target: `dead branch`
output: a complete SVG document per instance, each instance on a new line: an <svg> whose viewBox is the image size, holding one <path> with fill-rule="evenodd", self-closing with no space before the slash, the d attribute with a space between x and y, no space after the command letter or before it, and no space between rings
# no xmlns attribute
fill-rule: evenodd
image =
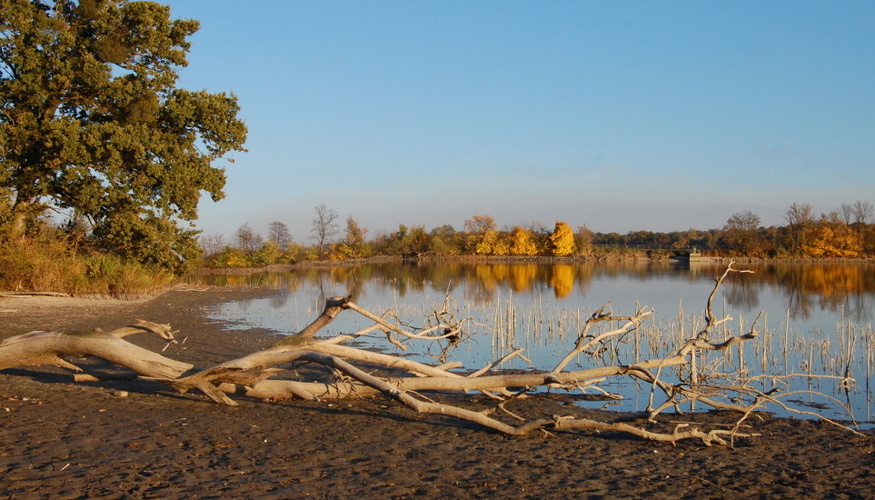
<svg viewBox="0 0 875 500"><path fill-rule="evenodd" d="M551 420L545 419L534 420L517 426L513 426L494 419L483 413L462 408L452 405L421 401L412 396L410 391L403 391L382 379L375 377L336 357L310 352L302 355L303 359L314 361L337 369L365 384L378 390L386 396L399 402L418 413L428 413L452 416L463 419L506 434L515 435L524 435L536 430L547 429L563 430L567 429L623 432L650 440L674 443L686 439L697 439L709 446L713 444L725 445L726 441L721 436L729 436L733 431L717 429L704 432L695 427L682 430L687 424L678 425L671 434L648 431L625 423L608 423L570 417L555 417ZM746 434L742 436L753 436L753 434Z"/></svg>
<svg viewBox="0 0 875 500"><path fill-rule="evenodd" d="M575 347L559 362L553 370L554 373L562 371L569 362L581 353L610 337L627 334L639 326L643 320L653 315L654 311L647 307L639 309L634 316L614 316L609 312L604 312L610 304L605 304L590 317L587 320L581 333L575 343ZM621 321L627 321L621 327L605 332L592 338L589 334L589 330L598 323L605 322L618 322Z"/></svg>
<svg viewBox="0 0 875 500"><path fill-rule="evenodd" d="M142 375L165 378L177 378L194 367L190 364L181 362L163 356L126 341L122 338L135 333L152 332L163 338L173 338L168 325L160 325L142 321L112 332L96 329L88 331L60 330L46 332L38 331L7 338L0 345L0 369L22 366L54 365L78 372L82 369L65 360L62 356L100 358L129 369Z"/></svg>
<svg viewBox="0 0 875 500"><path fill-rule="evenodd" d="M697 339L706 339L713 328L723 323L732 319L730 315L718 320L713 312L713 302L717 292L726 279L729 274L733 272L740 273L754 273L750 270L737 270L731 267L735 261L730 261L727 266L723 274L715 280L715 285L707 298L705 312L705 326L696 336Z"/></svg>

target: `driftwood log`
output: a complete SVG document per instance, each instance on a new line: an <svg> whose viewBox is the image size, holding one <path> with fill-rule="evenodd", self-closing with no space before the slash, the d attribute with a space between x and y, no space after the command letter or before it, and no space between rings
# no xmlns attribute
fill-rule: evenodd
<svg viewBox="0 0 875 500"><path fill-rule="evenodd" d="M710 339L712 328L732 318L715 318L712 309L713 297L730 272L738 272L729 265L707 300L705 328L667 357L626 365L604 366L566 372L569 361L609 338L628 334L654 313L650 308L641 308L633 316L614 316L605 305L587 320L572 351L551 370L509 374L494 371L492 366L473 373L452 371L457 365L434 366L387 354L348 347L341 344L359 334L382 330L390 341L400 346L399 338L458 341L465 324L445 315L431 328L414 332L360 307L348 297L329 297L321 314L301 332L288 337L269 348L210 367L197 367L137 346L125 340L126 336L142 333L156 334L170 344L177 341L171 326L140 320L129 326L108 332L102 330L31 332L6 339L0 345L0 369L23 366L56 365L79 373L80 369L65 357L97 357L128 369L137 377L159 381L184 394L195 389L220 404L236 405L240 396L271 400L291 398L318 400L383 395L419 413L441 414L467 420L505 434L521 435L540 430L578 429L623 432L646 439L673 443L685 439L696 439L707 445L726 444L735 438L756 435L740 432L743 421L766 399L758 399L754 404L742 405L698 389L694 383L669 384L659 378L665 368L691 365L691 380L695 380L695 362L697 351L722 349L756 337L755 322L747 334L714 341ZM527 420L510 412L506 406L520 397L538 397L530 393L533 388L546 387L574 390L614 376L634 377L652 385L649 419L654 420L661 411L691 400L714 408L738 411L740 416L735 426L710 429L686 425L677 426L672 432L657 433L625 422L605 422L559 415L549 419ZM423 397L420 391L479 391L495 399L497 406L478 412ZM343 311L354 311L372 320L374 325L360 332L317 341L313 336ZM293 362L317 363L344 375L332 381L312 382L278 377L288 373L280 367ZM355 363L382 366L387 375L381 377L365 371ZM594 336L589 333L595 325L606 322L615 328ZM500 409L512 417L514 424L498 418L495 414ZM652 402L660 396L662 403Z"/></svg>

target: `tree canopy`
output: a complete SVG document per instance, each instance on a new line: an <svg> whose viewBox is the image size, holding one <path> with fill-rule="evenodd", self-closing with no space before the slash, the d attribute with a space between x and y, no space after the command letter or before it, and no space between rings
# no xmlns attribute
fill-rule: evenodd
<svg viewBox="0 0 875 500"><path fill-rule="evenodd" d="M0 212L8 236L21 236L29 220L49 207L66 210L86 219L100 248L146 263L174 269L197 254L196 233L184 222L196 220L200 193L207 192L215 202L224 196L225 172L212 164L232 151L243 151L247 130L240 118L236 96L177 88L178 70L187 65L188 39L200 27L196 20L170 20L170 7L153 2L120 0L1 0L0 17L0 194L8 200Z"/></svg>

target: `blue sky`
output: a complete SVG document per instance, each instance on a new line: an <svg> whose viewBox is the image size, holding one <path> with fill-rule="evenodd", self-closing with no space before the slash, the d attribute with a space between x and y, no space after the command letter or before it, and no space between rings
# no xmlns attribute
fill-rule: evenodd
<svg viewBox="0 0 875 500"><path fill-rule="evenodd" d="M767 225L779 225L791 202L810 203L818 214L858 200L875 201L875 2L777 1L650 2L554 1L301 1L169 0L173 18L196 18L201 24L179 84L185 88L236 93L249 129L248 152L215 164L227 170L226 198L218 203L203 199L197 226L207 234L231 235L244 222L265 236L270 220L287 223L296 241L307 242L315 205L324 203L344 217L352 215L374 235L396 229L399 223L434 227L448 223L458 229L474 214L491 214L501 227L539 222L550 228L557 219L603 232L664 231L721 227L732 214L750 209Z"/></svg>

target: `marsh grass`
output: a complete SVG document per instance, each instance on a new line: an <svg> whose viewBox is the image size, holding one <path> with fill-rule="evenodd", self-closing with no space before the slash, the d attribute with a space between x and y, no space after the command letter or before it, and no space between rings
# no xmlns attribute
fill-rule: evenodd
<svg viewBox="0 0 875 500"><path fill-rule="evenodd" d="M666 370L660 375L665 381L712 389L723 388L739 401L753 402L757 396L765 393L786 394L795 404L853 419L854 406L863 413L858 418L872 420L866 401L873 397L870 386L875 360L872 345L875 339L871 325L859 325L843 318L833 333L816 329L803 333L794 329L788 312L777 328L769 325L767 315L755 327L763 333L753 341L743 342L723 351L699 351L695 363ZM509 294L489 301L464 304L462 315L473 318L469 333L472 342L467 349L450 356L471 368L469 360L497 359L521 347L537 369L551 369L557 358L568 353L591 312L576 308L564 308L537 298L524 302ZM702 312L688 313L680 302L676 314L668 318L652 317L624 336L610 338L590 351L580 355L571 364L576 368L632 363L669 356L686 340L696 335L705 323ZM731 336L746 334L752 327L747 318L738 316L720 326L713 334L712 340L723 340ZM596 392L606 388L628 398L633 393L645 390L632 379L614 380L592 387ZM401 308L401 316L415 317L422 314L424 308L408 304ZM593 337L618 325L604 324L592 333ZM488 353L483 352L483 345L488 345Z"/></svg>

